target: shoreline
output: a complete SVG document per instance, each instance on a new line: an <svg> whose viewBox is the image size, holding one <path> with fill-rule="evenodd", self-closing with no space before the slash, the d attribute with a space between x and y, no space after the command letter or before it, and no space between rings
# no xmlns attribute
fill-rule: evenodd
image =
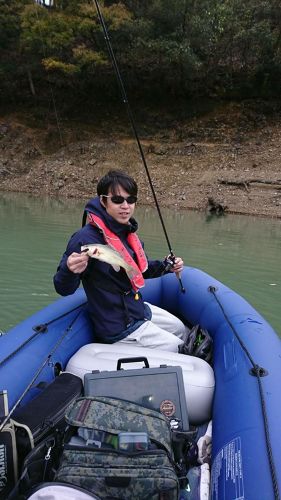
<svg viewBox="0 0 281 500"><path fill-rule="evenodd" d="M277 213L259 213L258 211L252 212L234 210L232 211L227 209L223 214L213 214L209 213L205 210L200 208L189 206L181 207L170 204L160 204L160 209L174 209L178 211L192 211L204 214L211 217L223 217L229 215L236 215L250 217L255 217L264 219L279 220L281 219L281 214ZM5 189L4 190L0 188L0 194L17 194L30 195L33 197L38 198L42 195L47 198L58 199L58 198L66 200L84 200L85 204L90 198L90 196L73 196L75 195L67 196L62 196L57 194L43 193L34 193L33 191L29 191ZM155 203L146 203L138 201L138 206L145 207L156 207ZM95 195L93 193L93 198Z"/></svg>
<svg viewBox="0 0 281 500"><path fill-rule="evenodd" d="M214 115L179 124L174 123L171 127L149 135L141 142L158 202L161 207L210 213L210 198L224 208L225 214L235 214L277 219L281 219L281 121L263 121L263 127L253 128L243 126L246 132L242 135L239 125L243 108L236 105L224 110L222 117L219 111ZM45 130L28 126L14 115L0 117L0 144L2 156L0 160L0 191L65 198L88 199L95 195L98 179L110 169L121 168L133 176L139 185L139 205L150 206L155 204L144 168L134 140L117 129L108 134L100 133L94 128L87 130L80 125L80 129L69 127L66 131L66 140L63 147L60 143L55 126Z"/></svg>

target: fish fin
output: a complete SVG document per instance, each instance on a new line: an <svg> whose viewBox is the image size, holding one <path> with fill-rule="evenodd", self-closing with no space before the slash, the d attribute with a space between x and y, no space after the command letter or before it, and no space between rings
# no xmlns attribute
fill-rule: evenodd
<svg viewBox="0 0 281 500"><path fill-rule="evenodd" d="M119 272L120 270L120 266L111 264L114 270L114 271Z"/></svg>

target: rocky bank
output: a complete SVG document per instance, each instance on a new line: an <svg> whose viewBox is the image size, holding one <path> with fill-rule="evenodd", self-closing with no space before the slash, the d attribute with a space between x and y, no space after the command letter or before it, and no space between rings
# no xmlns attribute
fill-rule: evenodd
<svg viewBox="0 0 281 500"><path fill-rule="evenodd" d="M278 109L267 111L265 105L233 104L229 103L210 113L185 121L173 119L161 121L161 115L152 126L143 126L140 137L154 187L160 206L184 209L209 210L210 206L209 198L224 208L226 212L281 218L281 119ZM132 174L137 180L140 189L139 204L150 204L154 202L136 143L129 130L118 126L118 117L91 127L80 124L64 124L58 129L55 124L38 127L14 113L0 116L0 191L28 192L38 196L74 197L86 199L95 194L97 179L111 168L121 168Z"/></svg>

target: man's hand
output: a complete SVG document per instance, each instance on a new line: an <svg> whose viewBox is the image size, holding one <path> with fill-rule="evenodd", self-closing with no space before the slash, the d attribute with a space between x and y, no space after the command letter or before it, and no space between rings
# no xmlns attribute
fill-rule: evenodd
<svg viewBox="0 0 281 500"><path fill-rule="evenodd" d="M70 271L76 274L80 274L85 271L86 267L87 268L89 257L86 253L81 253L81 254L74 252L68 257L67 262L67 266Z"/></svg>
<svg viewBox="0 0 281 500"><path fill-rule="evenodd" d="M182 272L184 267L184 263L182 259L183 258L177 257L174 260L174 262L171 268L171 271L175 273L180 273Z"/></svg>

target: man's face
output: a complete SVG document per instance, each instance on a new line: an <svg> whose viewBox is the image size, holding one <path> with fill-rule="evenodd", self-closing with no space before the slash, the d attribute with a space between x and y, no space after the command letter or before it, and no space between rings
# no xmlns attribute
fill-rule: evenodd
<svg viewBox="0 0 281 500"><path fill-rule="evenodd" d="M121 204L117 204L112 202L111 198L112 194L111 190L108 191L108 197L104 197L101 202L104 206L108 214L114 218L118 222L122 224L128 224L129 220L132 216L134 212L135 208L135 203L131 204L124 200ZM119 185L116 191L116 195L126 198L131 195L126 191Z"/></svg>

